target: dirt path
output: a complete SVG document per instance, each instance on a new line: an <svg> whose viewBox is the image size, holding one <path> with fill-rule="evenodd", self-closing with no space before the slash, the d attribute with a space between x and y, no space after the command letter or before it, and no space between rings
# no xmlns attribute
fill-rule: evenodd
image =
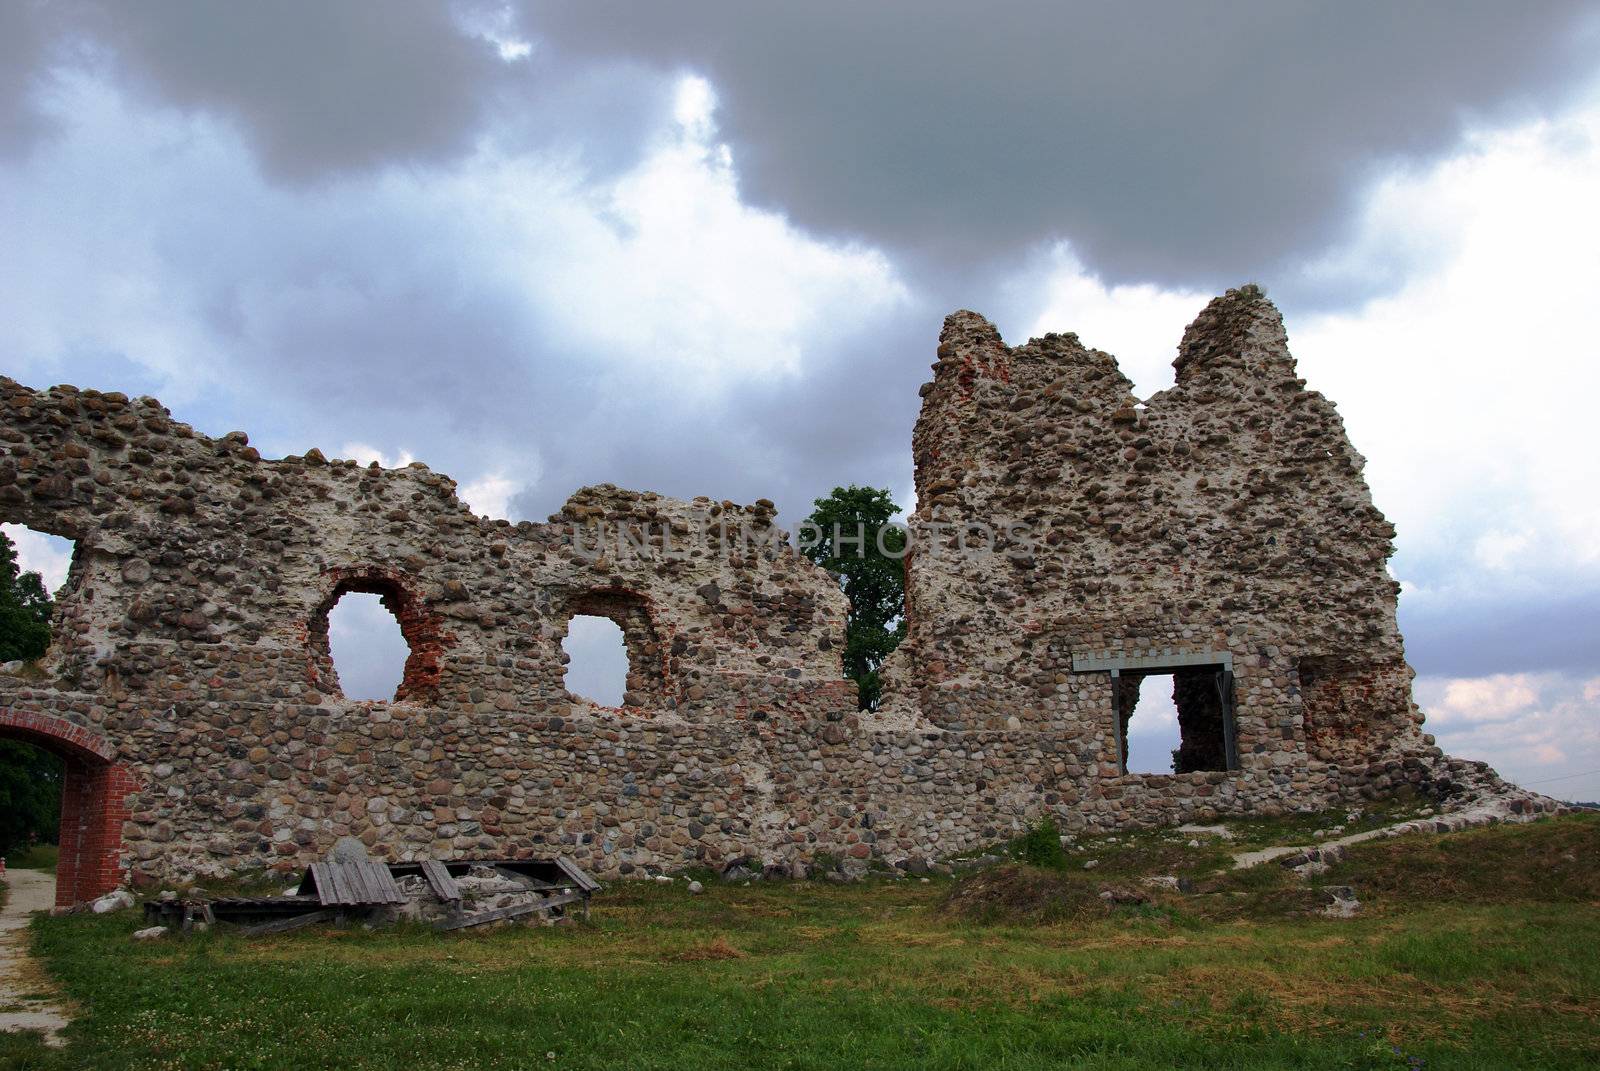
<svg viewBox="0 0 1600 1071"><path fill-rule="evenodd" d="M54 905L54 875L32 870L8 870L4 877L9 895L4 909L0 911L0 1031L41 1030L49 1044L60 1045L59 1032L68 1022L65 1012L54 996L54 988L39 965L27 952L27 928L31 912L48 910Z"/></svg>
<svg viewBox="0 0 1600 1071"><path fill-rule="evenodd" d="M1397 824L1301 845L1268 847L1260 850L1233 853L1234 869L1243 869L1287 855L1333 846L1349 846L1380 837L1391 837L1412 833L1443 833L1501 823L1522 823L1536 820L1543 816L1535 811L1518 809L1511 798L1492 798L1458 811L1410 819ZM1199 830L1214 830L1222 827L1178 827Z"/></svg>

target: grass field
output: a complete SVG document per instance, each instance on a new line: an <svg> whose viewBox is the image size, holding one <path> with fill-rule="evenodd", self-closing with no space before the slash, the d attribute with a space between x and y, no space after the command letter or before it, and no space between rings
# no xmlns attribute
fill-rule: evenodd
<svg viewBox="0 0 1600 1071"><path fill-rule="evenodd" d="M33 1038L0 1037L0 1068L474 1068L984 1068L1592 1068L1600 1064L1600 817L1590 813L1521 826L1365 843L1315 884L1351 884L1366 906L1350 921L1315 916L1319 895L1278 864L1218 874L1218 847L1159 833L1075 846L1065 869L995 868L967 882L984 882L986 910L974 912L972 884L882 880L844 887L821 883L708 884L700 898L676 884L619 883L600 896L591 925L440 936L417 930L307 932L252 940L220 932L135 945L132 914L38 919L33 944L79 1010L66 1051L45 1051ZM1147 903L1109 907L1101 889L1137 886L1141 868L1191 876L1192 892L1164 891ZM1271 840L1271 829L1253 829L1244 839ZM1105 860L1086 872L1082 856Z"/></svg>
<svg viewBox="0 0 1600 1071"><path fill-rule="evenodd" d="M57 865L59 849L55 844L36 844L27 848L14 852L6 857L7 866L11 868L37 870L54 873Z"/></svg>

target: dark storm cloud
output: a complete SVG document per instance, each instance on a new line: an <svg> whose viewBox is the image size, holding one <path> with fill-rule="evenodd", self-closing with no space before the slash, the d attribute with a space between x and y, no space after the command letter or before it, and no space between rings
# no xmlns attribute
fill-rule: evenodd
<svg viewBox="0 0 1600 1071"><path fill-rule="evenodd" d="M124 87L154 104L209 114L232 125L248 140L265 174L279 181L301 184L398 163L444 163L468 151L492 119L501 138L569 146L599 171L615 171L635 161L641 134L660 111L640 102L660 92L661 76L624 60L570 68L555 57L505 63L480 28L493 25L494 6L399 0L282 0L272 3L212 3L201 0L144 0L138 4L81 0L50 4L21 0L0 5L0 155L16 156L49 129L31 98L54 68L105 64Z"/></svg>
<svg viewBox="0 0 1600 1071"><path fill-rule="evenodd" d="M26 0L10 3L0 3L0 161L27 150L45 126L29 98L30 83L41 62L45 43L37 4Z"/></svg>
<svg viewBox="0 0 1600 1071"><path fill-rule="evenodd" d="M1111 278L1218 287L1256 276L1334 239L1360 190L1381 162L1434 155L1452 147L1465 119L1503 117L1556 99L1592 70L1596 36L1593 4L1255 2L977 5L961 0L755 5L736 0L650 5L594 0L580 4L531 4L522 21L559 51L606 57L621 55L705 73L719 90L720 122L736 153L748 199L787 211L803 226L915 252L947 268L965 261L989 262L1046 238L1069 238L1091 267Z"/></svg>
<svg viewBox="0 0 1600 1071"><path fill-rule="evenodd" d="M469 145L487 94L504 68L489 44L463 35L445 4L414 2L377 4L358 0L282 0L272 3L207 3L194 0L143 0L139 3L83 3L71 28L108 48L130 85L146 90L162 103L205 110L239 123L252 141L267 172L298 181L340 170L396 161L441 159Z"/></svg>
<svg viewBox="0 0 1600 1071"><path fill-rule="evenodd" d="M601 175L631 165L653 112L645 89L686 68L707 74L719 92L719 124L734 149L747 201L781 210L812 232L860 238L902 254L906 267L935 291L1005 267L1027 246L1067 238L1090 267L1113 281L1136 280L1217 290L1246 278L1276 278L1336 238L1364 187L1385 165L1431 157L1453 146L1465 121L1501 119L1553 103L1591 72L1598 27L1593 4L1561 0L1536 5L1248 2L1223 5L1022 3L987 9L951 0L763 5L717 0L668 5L524 3L500 30L536 42L529 60L505 64L482 31L506 11L497 4L296 0L266 5L154 0L136 5L83 0L49 7L24 1L0 7L0 144L21 145L39 128L23 92L49 55L85 41L103 50L128 84L160 102L224 117L244 132L268 175L297 183L401 161L443 161L469 149L491 115L499 132L573 150Z"/></svg>
<svg viewBox="0 0 1600 1071"><path fill-rule="evenodd" d="M1583 676L1600 673L1600 590L1580 583L1578 587L1558 593L1551 587L1495 592L1479 597L1460 595L1414 606L1411 597L1403 596L1400 603L1400 622L1407 641L1407 657L1419 674L1453 677L1478 677L1499 673L1558 671Z"/></svg>
<svg viewBox="0 0 1600 1071"><path fill-rule="evenodd" d="M810 512L813 500L839 485L853 483L891 488L907 510L912 471L908 443L921 404L916 387L926 380L936 345L941 315L929 306L915 304L875 323L871 332L817 340L806 352L807 375L791 380L770 379L745 383L728 397L689 411L662 409L646 393L597 397L579 387L572 394L592 403L580 427L565 400L557 434L546 436L544 480L515 500L520 515L539 520L555 510L579 486L603 482L690 498L700 495L749 503L765 496L779 505L781 523L792 526Z"/></svg>

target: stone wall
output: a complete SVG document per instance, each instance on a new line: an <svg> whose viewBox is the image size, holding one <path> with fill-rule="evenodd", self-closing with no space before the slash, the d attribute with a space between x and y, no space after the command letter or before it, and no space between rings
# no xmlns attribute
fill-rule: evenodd
<svg viewBox="0 0 1600 1071"><path fill-rule="evenodd" d="M1172 820L1224 799L1227 809L1290 805L1364 780L1367 767L1396 755L1438 756L1421 730L1395 614L1398 586L1385 570L1394 531L1374 506L1334 405L1299 379L1277 310L1253 287L1214 300L1184 333L1173 387L1141 403L1109 354L1087 348L1073 335L1051 335L1008 349L990 323L969 312L948 318L914 437L918 499L913 531L932 531L908 573L912 631L887 673L899 695L890 711L947 730L1024 728L1069 741L1077 759L1062 790L1069 807L1122 820ZM1208 652L1229 658L1233 672L1235 771L1163 775L1122 775L1108 672L1074 672L1075 656L1174 666ZM1028 535L986 556L962 556L950 531L973 519L1016 523Z"/></svg>
<svg viewBox="0 0 1600 1071"><path fill-rule="evenodd" d="M476 518L455 496L453 482L419 464L392 471L320 455L263 460L240 432L208 439L151 400L61 386L40 393L0 379L0 517L77 541L45 662L0 676L0 708L68 721L96 735L131 774L122 852L134 875L158 878L309 861L349 834L392 858L565 852L604 876L753 857L785 865L828 855L906 865L1004 838L1046 810L1070 827L1116 826L1315 805L1409 780L1437 788L1490 775L1443 759L1419 729L1385 564L1393 531L1374 508L1333 405L1296 378L1276 309L1249 288L1215 300L1184 336L1175 388L1139 404L1111 357L1056 334L1010 350L980 316L961 312L948 319L914 439L918 500L907 567L910 637L888 666L889 698L881 712L859 715L840 667L846 604L835 581L787 546L769 503L686 502L604 486L581 489L545 524ZM1082 668L1084 658L1193 656L1226 653L1231 666L1236 768L1159 776L1122 774L1111 674ZM327 611L348 591L377 592L399 620L411 652L394 702L345 700L327 650ZM561 642L573 614L605 615L622 626L631 666L623 708L602 708L566 693ZM997 518L1018 522L990 555L954 554L961 533L934 526Z"/></svg>

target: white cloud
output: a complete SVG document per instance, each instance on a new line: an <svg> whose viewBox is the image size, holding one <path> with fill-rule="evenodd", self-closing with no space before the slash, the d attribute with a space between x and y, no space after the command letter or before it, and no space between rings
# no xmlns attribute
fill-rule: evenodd
<svg viewBox="0 0 1600 1071"><path fill-rule="evenodd" d="M53 594L65 583L71 563L73 544L67 539L34 531L20 524L4 523L0 527L14 544L20 572L39 572L45 591Z"/></svg>
<svg viewBox="0 0 1600 1071"><path fill-rule="evenodd" d="M525 59L532 54L534 46L520 31L515 11L507 4L496 7L474 7L458 8L455 14L459 25L468 35L477 37L494 47L501 61L511 63Z"/></svg>
<svg viewBox="0 0 1600 1071"><path fill-rule="evenodd" d="M494 519L510 519L510 500L525 487L523 482L514 480L499 473L491 473L458 487L457 495L476 514Z"/></svg>
<svg viewBox="0 0 1600 1071"><path fill-rule="evenodd" d="M808 345L886 314L909 297L886 257L868 248L822 242L801 233L777 213L749 208L740 199L734 162L726 146L714 142L713 96L705 80L690 76L680 81L674 109L676 129L665 134L639 167L575 205L529 205L517 183L496 183L506 226L501 238L519 253L530 292L548 317L547 325L563 333L572 345L614 355L630 377L642 370L675 395L693 395L741 378L798 373Z"/></svg>
<svg viewBox="0 0 1600 1071"><path fill-rule="evenodd" d="M714 118L716 103L715 93L709 81L702 77L691 75L683 77L678 81L674 98L673 116L687 138L702 144L709 143L716 133Z"/></svg>
<svg viewBox="0 0 1600 1071"><path fill-rule="evenodd" d="M779 214L743 204L731 155L715 138L714 96L703 78L682 78L669 118L634 169L598 183L565 153L510 148L486 134L477 153L446 169L402 168L295 192L263 183L247 148L230 129L207 117L139 107L88 72L61 71L40 103L64 123L61 135L0 174L0 229L14 255L0 259L1 347L17 355L12 374L39 380L89 358L117 357L149 371L164 402L181 406L211 390L240 389L241 366L275 380L300 370L332 340L360 352L324 351L315 382L344 381L358 362L375 367L407 355L392 352L416 313L439 317L478 298L503 318L492 329L510 352L563 353L566 383L588 383L597 402L610 390L700 404L739 383L798 374L809 351L866 328L907 302L908 292L883 253L859 245L821 241L794 228Z"/></svg>
<svg viewBox="0 0 1600 1071"><path fill-rule="evenodd" d="M587 615L578 615L571 619L562 646L570 660L565 674L566 690L606 706L620 706L624 697L629 664L622 631L616 624L608 619Z"/></svg>
<svg viewBox="0 0 1600 1071"><path fill-rule="evenodd" d="M411 452L402 448L392 455L368 444L359 442L348 442L339 449L339 456L348 460L353 460L363 465L369 465L375 461L383 469L397 469L406 467L416 460Z"/></svg>
<svg viewBox="0 0 1600 1071"><path fill-rule="evenodd" d="M1428 694L1436 697L1428 712L1430 724L1439 725L1463 722L1502 721L1512 714L1523 712L1540 701L1541 681L1536 676L1525 673L1512 674L1497 674L1485 677L1447 679L1441 682L1435 679L1423 678L1430 686L1426 691L1419 685L1419 700Z"/></svg>
<svg viewBox="0 0 1600 1071"><path fill-rule="evenodd" d="M512 498L526 488L528 481L511 478L497 469L458 486L457 497L476 513L489 518L510 519L510 503ZM410 450L402 448L391 454L369 444L360 442L347 442L339 449L339 456L366 465L376 462L383 469L400 469L412 464L416 459Z"/></svg>
<svg viewBox="0 0 1600 1071"><path fill-rule="evenodd" d="M1173 696L1174 681L1172 675L1150 675L1139 683L1139 698L1128 724L1127 753L1126 760L1129 771L1139 773L1172 773L1172 753L1181 743L1177 711Z"/></svg>
<svg viewBox="0 0 1600 1071"><path fill-rule="evenodd" d="M1447 752L1460 757L1484 760L1514 782L1566 799L1600 799L1600 731L1600 678L1584 680L1561 673L1526 674L1522 673L1469 678L1418 677L1415 694L1427 717L1426 728Z"/></svg>
<svg viewBox="0 0 1600 1071"><path fill-rule="evenodd" d="M393 614L382 605L381 597L376 594L353 592L342 596L329 612L329 639L330 651L343 693L347 698L358 700L391 700L403 677L409 647Z"/></svg>
<svg viewBox="0 0 1600 1071"><path fill-rule="evenodd" d="M1495 530L1480 535L1474 545L1474 556L1478 563L1491 570L1503 570L1520 563L1523 556L1533 542L1533 534L1526 531L1511 533Z"/></svg>
<svg viewBox="0 0 1600 1071"><path fill-rule="evenodd" d="M1075 332L1085 346L1109 352L1116 357L1123 373L1134 383L1134 393L1144 399L1173 384L1173 363L1184 330L1213 296L1196 291L1167 290L1148 284L1106 286L1101 279L1086 269L1067 243L1059 243L1011 284L1013 292L1024 296L1027 305L1038 310L1030 320L1022 320L1015 335L1003 324L1003 332L1011 344L1050 332ZM1043 275L1043 284L1033 281Z"/></svg>
<svg viewBox="0 0 1600 1071"><path fill-rule="evenodd" d="M1600 452L1580 407L1600 392L1600 307L1595 294L1600 257L1600 100L1561 117L1471 136L1463 152L1429 169L1396 175L1373 191L1361 234L1341 254L1345 270L1383 271L1402 245L1409 260L1430 264L1393 293L1355 311L1305 317L1288 325L1303 375L1339 402L1354 441L1369 458L1368 474L1378 504L1400 528L1402 549L1452 562L1466 575L1474 566L1525 574L1600 566L1600 495Z"/></svg>

